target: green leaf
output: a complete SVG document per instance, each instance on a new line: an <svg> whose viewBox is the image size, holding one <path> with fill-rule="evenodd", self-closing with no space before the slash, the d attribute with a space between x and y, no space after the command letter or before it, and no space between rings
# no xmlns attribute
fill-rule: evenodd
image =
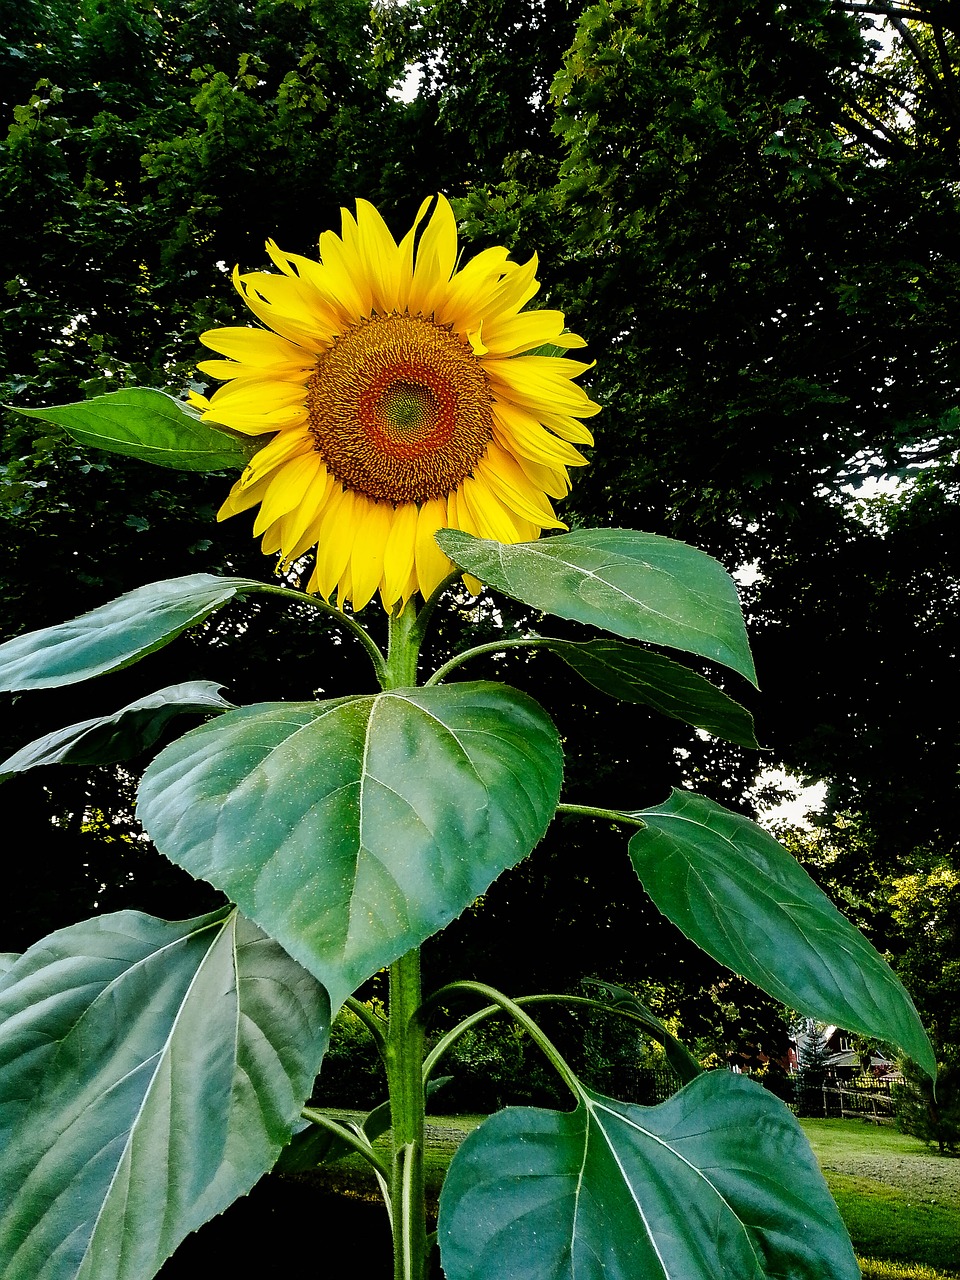
<svg viewBox="0 0 960 1280"><path fill-rule="evenodd" d="M195 681L167 687L128 705L111 716L95 718L57 730L33 741L0 764L0 783L16 773L40 766L58 763L85 765L112 763L137 755L155 743L170 721L177 715L191 713L211 714L232 709L234 705L221 698L218 684L208 681Z"/></svg>
<svg viewBox="0 0 960 1280"><path fill-rule="evenodd" d="M436 534L440 547L458 566L512 598L539 610L606 630L620 636L687 651L728 666L756 684L756 677L735 586L721 565L706 554L683 543L651 534L615 529L581 530L532 542L509 545L479 539L461 531L446 529Z"/></svg>
<svg viewBox="0 0 960 1280"><path fill-rule="evenodd" d="M6 973L20 957L20 953L6 952L0 954L0 978Z"/></svg>
<svg viewBox="0 0 960 1280"><path fill-rule="evenodd" d="M13 408L15 412L61 426L77 443L132 457L172 469L203 472L243 468L264 443L262 439L250 439L207 424L186 404L158 390L139 388L129 388L72 404L36 409Z"/></svg>
<svg viewBox="0 0 960 1280"><path fill-rule="evenodd" d="M352 1153L354 1149L348 1142L339 1137L331 1130L305 1119L301 1119L290 1142L281 1153L274 1167L278 1174L296 1174L315 1169L320 1165L339 1159Z"/></svg>
<svg viewBox="0 0 960 1280"><path fill-rule="evenodd" d="M453 1158L441 1195L438 1235L446 1280L652 1280L858 1280L860 1272L848 1238L813 1155L796 1120L778 1099L750 1080L727 1072L705 1073L657 1108L612 1101L581 1087L581 1105L572 1113L516 1108L493 1115L468 1137Z"/></svg>
<svg viewBox="0 0 960 1280"><path fill-rule="evenodd" d="M936 1069L933 1051L910 997L884 960L862 934L845 919L792 856L771 835L754 823L696 794L675 790L665 804L630 815L646 825L630 839L629 853L638 876L660 911L707 953L798 1012L897 1045L932 1075Z"/></svg>
<svg viewBox="0 0 960 1280"><path fill-rule="evenodd" d="M145 585L71 621L20 635L0 645L0 692L54 687L74 683L124 668L167 644L187 628L197 624L238 595L251 592L278 590L255 580L240 578L222 578L206 574L195 574Z"/></svg>
<svg viewBox="0 0 960 1280"><path fill-rule="evenodd" d="M0 981L0 1275L41 1280L140 1280L153 1275L184 1237L250 1189L286 1144L319 1065L329 1034L329 1002L323 989L277 945L231 908L175 924L124 911L60 930L29 949Z"/></svg>
<svg viewBox="0 0 960 1280"><path fill-rule="evenodd" d="M546 830L558 800L563 757L556 731L545 712L528 697L503 685L466 683L321 702L270 704L233 711L189 733L164 750L143 775L138 815L160 850L189 871L221 889L328 987L335 1008L366 978L456 918L503 871L527 855Z"/></svg>
<svg viewBox="0 0 960 1280"><path fill-rule="evenodd" d="M597 639L582 644L547 637L547 646L592 685L617 699L647 705L665 715L704 730L713 735L747 747L759 749L754 733L753 719L749 712L702 676L660 654L615 640Z"/></svg>

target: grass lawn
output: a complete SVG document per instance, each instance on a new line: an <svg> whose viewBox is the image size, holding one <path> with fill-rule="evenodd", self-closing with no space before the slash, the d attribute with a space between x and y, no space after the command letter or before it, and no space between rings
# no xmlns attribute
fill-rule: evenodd
<svg viewBox="0 0 960 1280"><path fill-rule="evenodd" d="M932 1270L915 1274L934 1278L960 1276L960 1160L934 1155L920 1141L901 1134L891 1126L874 1126L858 1120L805 1120L800 1122L815 1152L859 1256L894 1263L918 1263ZM910 1271L865 1270L865 1276L910 1275Z"/></svg>
<svg viewBox="0 0 960 1280"><path fill-rule="evenodd" d="M960 1159L935 1156L921 1143L887 1126L874 1126L858 1120L802 1120L802 1126L819 1161L861 1262L864 1280L960 1280ZM435 1201L447 1167L460 1141L483 1120L483 1116L444 1116L430 1119L425 1170L429 1196ZM333 1193L378 1199L376 1184L361 1158L352 1156L316 1170L309 1178Z"/></svg>

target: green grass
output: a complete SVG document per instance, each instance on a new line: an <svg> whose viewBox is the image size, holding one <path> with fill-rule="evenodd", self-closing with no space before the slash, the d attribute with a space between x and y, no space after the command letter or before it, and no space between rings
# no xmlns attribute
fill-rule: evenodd
<svg viewBox="0 0 960 1280"><path fill-rule="evenodd" d="M960 1161L932 1154L923 1144L886 1126L876 1127L857 1120L803 1120L802 1126L824 1171L825 1177L859 1256L867 1260L862 1264L865 1277L877 1278L914 1276L929 1280L960 1276Z"/></svg>
<svg viewBox="0 0 960 1280"><path fill-rule="evenodd" d="M859 1258L863 1280L951 1280L946 1274L918 1264L901 1264L872 1259Z"/></svg>
<svg viewBox="0 0 960 1280"><path fill-rule="evenodd" d="M877 1155L929 1157L931 1153L926 1145L917 1139L901 1133L891 1124L878 1125L855 1119L802 1119L800 1124L819 1159L848 1158L867 1148L870 1155Z"/></svg>
<svg viewBox="0 0 960 1280"><path fill-rule="evenodd" d="M904 1200L903 1192L869 1179L826 1173L826 1180L859 1255L888 1261L920 1263L937 1268L939 1274L960 1275L960 1209L926 1204L912 1204Z"/></svg>

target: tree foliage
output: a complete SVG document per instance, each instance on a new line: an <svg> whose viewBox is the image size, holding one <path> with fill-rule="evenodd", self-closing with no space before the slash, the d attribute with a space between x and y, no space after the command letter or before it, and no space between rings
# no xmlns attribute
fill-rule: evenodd
<svg viewBox="0 0 960 1280"><path fill-rule="evenodd" d="M935 1084L907 1062L903 1066L904 1080L894 1091L894 1107L897 1124L901 1131L917 1138L931 1146L936 1146L939 1154L960 1155L960 1083L956 1064L939 1069Z"/></svg>
<svg viewBox="0 0 960 1280"><path fill-rule="evenodd" d="M592 465L576 478L574 520L647 528L708 546L731 569L750 564L759 576L746 593L764 697L758 701L732 676L724 687L760 716L760 741L790 768L831 779L834 805L860 813L877 857L890 866L924 844L954 856L949 797L960 746L941 697L956 639L956 487L949 461L899 500L856 506L845 486L949 457L960 393L956 118L951 96L958 46L947 5L884 7L799 0L788 5L610 0L586 6L561 0L368 6L360 0L172 3L160 12L138 0L6 1L1 85L9 126L2 159L5 402L51 404L141 381L179 393L192 378L199 331L234 318L228 269L262 262L264 237L306 253L339 204L363 193L401 222L426 190L450 191L470 234L549 256L550 295L592 343L594 395L606 403ZM213 533L222 477L158 475L135 462L81 450L44 427L8 416L1 507L7 556L2 583L9 633L59 620L159 576L203 571L262 576L264 563L241 520ZM61 871L39 919L26 915L12 946L99 905L167 907L136 895L177 896L131 836L130 777L103 767L49 787L41 772L8 783L8 802L37 817L30 839ZM624 977L666 951L681 969L701 961L673 945L650 904L627 906L618 859L598 856L610 835L561 825L530 861L493 887L482 910L506 924L550 903L573 983L579 978L580 937L599 939L607 976ZM586 689L570 709L560 706L557 657L541 654L477 663L476 677L522 668L572 741L567 777L654 804L679 783L729 803L756 770L756 756L638 711L635 732L599 767L609 735L608 700ZM264 600L240 632L228 614L178 644L190 671L157 654L144 667L152 689L182 678L217 678L238 701L259 697L275 615ZM469 912L444 939L448 952L535 982L526 948L511 942L491 958ZM283 697L339 692L331 662L310 682L298 673L307 623L289 618L280 665ZM747 1010L735 980L707 970L710 1004L686 1013L699 1032L723 1009ZM7 751L55 724L42 698L9 717ZM105 716L147 691L139 676L117 674L102 685ZM491 640L526 624L521 609L488 620ZM417 92L406 101L395 90L416 63ZM622 946L642 928L649 942L641 956ZM565 641L589 638L573 622L554 629ZM890 48L878 38L881 14L894 24ZM564 889L560 869L574 872L576 893Z"/></svg>

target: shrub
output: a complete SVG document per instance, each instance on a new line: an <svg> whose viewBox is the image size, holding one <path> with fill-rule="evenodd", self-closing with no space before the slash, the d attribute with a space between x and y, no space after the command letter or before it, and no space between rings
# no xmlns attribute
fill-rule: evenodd
<svg viewBox="0 0 960 1280"><path fill-rule="evenodd" d="M569 1105L568 1092L539 1049L522 1029L504 1018L491 1018L464 1033L440 1063L438 1075L450 1078L431 1100L430 1111L442 1113L491 1113L505 1106L565 1107Z"/></svg>
<svg viewBox="0 0 960 1280"><path fill-rule="evenodd" d="M928 1077L913 1063L905 1061L901 1064L904 1080L893 1089L896 1122L901 1131L917 1138L931 1146L936 1144L940 1154L960 1154L960 1064L945 1065L938 1070L935 1092Z"/></svg>
<svg viewBox="0 0 960 1280"><path fill-rule="evenodd" d="M330 1046L324 1058L313 1101L326 1106L363 1110L372 1109L387 1098L387 1089L384 1069L375 1043L369 1031L358 1016L345 1006L340 1011L331 1028Z"/></svg>

